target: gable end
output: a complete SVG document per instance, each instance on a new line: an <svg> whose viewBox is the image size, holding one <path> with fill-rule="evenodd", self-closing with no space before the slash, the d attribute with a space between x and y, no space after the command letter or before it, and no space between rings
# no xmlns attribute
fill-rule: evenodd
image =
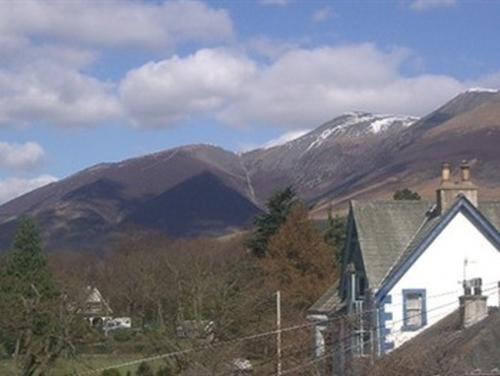
<svg viewBox="0 0 500 376"><path fill-rule="evenodd" d="M462 213L467 219L473 223L476 227L494 246L500 253L500 233L484 216L466 197L461 196L455 203L442 217L436 226L417 246L414 251L395 268L382 282L381 286L375 295L376 300L380 302L383 298L399 280L410 268L413 264L447 226L458 213Z"/></svg>

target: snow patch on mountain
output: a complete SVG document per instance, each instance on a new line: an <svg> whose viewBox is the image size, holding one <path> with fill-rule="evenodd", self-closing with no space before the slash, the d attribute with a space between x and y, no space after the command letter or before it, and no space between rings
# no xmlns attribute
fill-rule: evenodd
<svg viewBox="0 0 500 376"><path fill-rule="evenodd" d="M486 93L498 93L499 91L498 89L488 88L476 87L472 87L474 88L470 88L465 91L467 93L488 92Z"/></svg>
<svg viewBox="0 0 500 376"><path fill-rule="evenodd" d="M374 134L387 130L390 126L396 122L401 122L402 127L408 127L414 123L419 118L407 116L390 116L385 118L373 121L371 125L371 130Z"/></svg>
<svg viewBox="0 0 500 376"><path fill-rule="evenodd" d="M400 115L375 114L360 112L350 112L342 115L331 122L333 126L322 130L309 145L305 151L320 147L324 142L332 136L338 136L349 133L353 137L361 137L367 135L379 134L388 130L395 125L399 128L405 128L410 126L420 118L410 116ZM309 136L314 136L314 131Z"/></svg>

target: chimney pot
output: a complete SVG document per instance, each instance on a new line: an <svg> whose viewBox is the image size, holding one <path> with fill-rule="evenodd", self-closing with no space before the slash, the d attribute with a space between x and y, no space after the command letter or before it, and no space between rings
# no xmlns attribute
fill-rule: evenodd
<svg viewBox="0 0 500 376"><path fill-rule="evenodd" d="M448 162L444 162L442 165L441 176L442 183L445 183L450 181L451 175L451 167L449 163Z"/></svg>
<svg viewBox="0 0 500 376"><path fill-rule="evenodd" d="M470 179L470 167L467 161L463 161L460 165L460 181L453 184L451 182L451 168L450 164L446 162L442 164L441 175L441 185L437 190L437 211L439 215L445 212L449 208L451 207L458 197L464 196L476 207L478 207L478 189L472 182Z"/></svg>
<svg viewBox="0 0 500 376"><path fill-rule="evenodd" d="M481 290L482 282L480 278L475 278L475 279L464 281L463 285L464 289L464 295L459 298L461 324L462 328L467 328L477 323L488 316L487 300L487 296L483 296ZM473 293L471 296L471 289Z"/></svg>
<svg viewBox="0 0 500 376"><path fill-rule="evenodd" d="M464 182L469 182L470 180L470 166L468 162L464 160L461 164L460 166L461 172L461 181Z"/></svg>

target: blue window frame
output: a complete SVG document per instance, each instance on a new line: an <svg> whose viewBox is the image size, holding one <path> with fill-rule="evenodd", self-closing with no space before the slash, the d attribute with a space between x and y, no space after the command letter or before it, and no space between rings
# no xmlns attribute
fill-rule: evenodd
<svg viewBox="0 0 500 376"><path fill-rule="evenodd" d="M407 331L416 331L423 327L427 324L426 301L426 289L403 289L402 296L403 294L403 325L402 330Z"/></svg>

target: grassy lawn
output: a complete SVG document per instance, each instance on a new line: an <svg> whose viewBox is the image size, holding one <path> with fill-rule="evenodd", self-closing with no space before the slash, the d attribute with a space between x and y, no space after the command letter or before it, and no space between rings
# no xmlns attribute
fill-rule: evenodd
<svg viewBox="0 0 500 376"><path fill-rule="evenodd" d="M84 355L71 359L60 359L57 363L55 368L49 372L50 374L55 376L76 375L85 374L90 371L110 366L124 363L144 358L143 354L132 354L128 355ZM20 374L16 370L14 363L10 360L2 360L0 363L0 375L5 376L16 376ZM139 365L138 363L133 365L122 367L118 369L122 375L126 375L127 371L131 371L132 376ZM156 360L148 363L155 370L164 364L162 360ZM99 372L93 374L98 375L101 373Z"/></svg>

